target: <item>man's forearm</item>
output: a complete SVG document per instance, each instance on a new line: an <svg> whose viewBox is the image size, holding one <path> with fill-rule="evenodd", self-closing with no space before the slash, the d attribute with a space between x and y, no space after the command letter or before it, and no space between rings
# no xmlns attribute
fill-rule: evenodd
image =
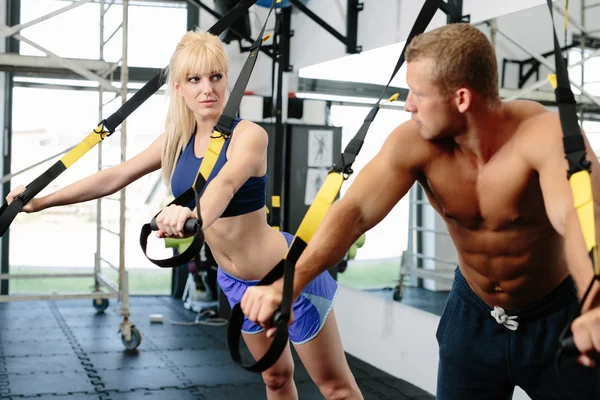
<svg viewBox="0 0 600 400"><path fill-rule="evenodd" d="M333 266L342 259L352 245L363 232L360 222L360 213L358 208L350 203L341 200L333 204L326 216L303 252L296 265L294 281L294 300L300 294L304 287L324 271Z"/></svg>
<svg viewBox="0 0 600 400"><path fill-rule="evenodd" d="M567 218L565 229L565 241L567 261L571 275L574 280L578 290L578 294L580 299L584 294L590 283L594 275L593 265L585 244L583 233L579 221L576 210L573 210ZM595 216L596 237L598 238L598 234L600 227L600 213L596 211ZM599 295L598 285L596 284L589 296L590 301ZM585 306L590 306L589 300Z"/></svg>

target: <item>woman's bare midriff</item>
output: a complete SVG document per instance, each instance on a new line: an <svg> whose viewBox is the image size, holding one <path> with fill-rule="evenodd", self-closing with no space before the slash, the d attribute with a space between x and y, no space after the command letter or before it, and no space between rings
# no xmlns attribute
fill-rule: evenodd
<svg viewBox="0 0 600 400"><path fill-rule="evenodd" d="M227 273L241 279L248 280L260 280L284 257L288 248L287 243L281 232L274 229L268 225L265 208L250 213L232 217L220 218L205 231L205 239L218 265Z"/></svg>

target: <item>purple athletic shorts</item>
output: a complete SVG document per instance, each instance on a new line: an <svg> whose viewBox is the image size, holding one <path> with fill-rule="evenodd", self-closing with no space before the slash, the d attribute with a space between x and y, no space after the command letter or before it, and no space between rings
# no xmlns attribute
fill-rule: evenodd
<svg viewBox="0 0 600 400"><path fill-rule="evenodd" d="M291 342L295 344L302 344L311 340L320 332L331 309L337 292L338 284L326 270L308 284L293 305L294 322L289 326L288 332ZM258 280L245 281L231 275L218 268L217 280L228 300L231 307L240 302L247 288L256 285ZM261 332L265 329L244 317L242 332L249 334L256 334ZM282 232L290 246L294 236L286 232Z"/></svg>

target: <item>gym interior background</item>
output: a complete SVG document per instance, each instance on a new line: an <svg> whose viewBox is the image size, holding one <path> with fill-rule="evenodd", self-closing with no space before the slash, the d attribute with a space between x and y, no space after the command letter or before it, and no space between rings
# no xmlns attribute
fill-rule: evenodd
<svg viewBox="0 0 600 400"><path fill-rule="evenodd" d="M223 0L2 0L0 8L0 90L3 162L0 166L3 198L15 185L29 183L166 66L176 43L187 30L197 27L205 30L237 2ZM385 86L423 1L403 0L286 0L266 27L274 35L260 55L240 109L240 116L262 124L270 134L269 163L269 194L281 187L281 226L294 233L332 163L357 130ZM5 339L0 365L10 365L9 345L26 347L44 340L44 325L38 321L45 317L68 323L56 314L63 303L88 320L97 313L114 317L95 322L127 336L125 341L111 336L97 340L117 341L99 353L120 356L126 347L152 351L150 313L161 313L164 298L180 320L194 321L197 312L189 307L195 286L187 265L172 270L158 268L149 262L138 247L139 228L172 198L157 172L141 178L124 191L102 200L19 215L1 241L0 301L10 312L0 317L0 337ZM437 369L435 331L456 267L456 255L442 221L434 212L416 185L380 225L374 227L332 272L341 285L335 308L346 353L375 369L434 395ZM551 26L545 0L448 0L446 10L438 11L428 30L450 22L469 21L487 34L497 50L502 98L534 99L553 109L554 95L546 77L553 65ZM600 153L600 38L599 34L600 4L590 0L570 0L566 30L564 0L554 1L559 38L565 52L582 125L595 150ZM119 129L50 184L42 195L137 154L161 133L168 104L162 89L133 113ZM404 66L392 83L388 93L400 92L398 101L384 105L372 125L363 148L341 195L364 165L378 151L390 130L411 116L402 110L407 91ZM232 86L268 11L269 1L260 1L223 36L230 59ZM177 246L156 240L151 247L154 257L171 257ZM18 393L18 384L0 395L35 396L49 391ZM8 385L25 373L6 367ZM158 389L135 385L134 376L126 390ZM38 363L51 362L42 354L31 354ZM11 329L21 333L17 342L9 341ZM524 393L517 392L514 399L528 399ZM138 337L129 338L132 323Z"/></svg>

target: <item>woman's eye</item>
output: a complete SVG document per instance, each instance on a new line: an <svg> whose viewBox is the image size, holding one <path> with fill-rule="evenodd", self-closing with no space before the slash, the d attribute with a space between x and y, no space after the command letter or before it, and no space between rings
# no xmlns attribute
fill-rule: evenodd
<svg viewBox="0 0 600 400"><path fill-rule="evenodd" d="M213 80L218 81L222 79L223 75L221 74L216 74L212 76Z"/></svg>
<svg viewBox="0 0 600 400"><path fill-rule="evenodd" d="M188 80L189 82L194 83L198 82L199 79L196 77L189 77Z"/></svg>

